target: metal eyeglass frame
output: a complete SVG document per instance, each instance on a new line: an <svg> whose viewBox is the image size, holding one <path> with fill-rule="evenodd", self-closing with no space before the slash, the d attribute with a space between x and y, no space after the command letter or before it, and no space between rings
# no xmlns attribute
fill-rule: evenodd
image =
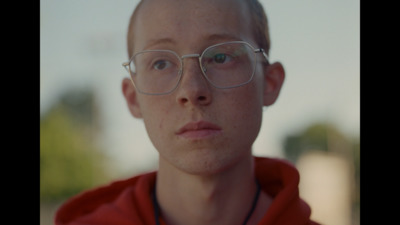
<svg viewBox="0 0 400 225"><path fill-rule="evenodd" d="M121 63L122 65L130 74L130 78L133 84L140 93L148 95L166 95L171 93L178 87L182 77L183 71L183 59L188 58L195 58L197 57L199 61L199 65L203 75L210 84L215 87L221 89L227 89L239 87L245 85L250 82L253 78L255 71L256 63L254 66L252 75L248 81L238 85L226 87L220 87L216 85L210 80L206 74L206 69L202 65L201 61L203 56L205 52L211 48L227 44L233 44L237 43L240 44L244 44L248 46L252 49L254 53L262 53L267 62L269 62L269 58L264 49L260 48L257 49L247 42L243 41L228 41L230 42L225 42L212 45L203 50L202 54L188 54L180 56L175 52L171 50L163 50L159 49L153 50L146 50L135 53L128 62ZM179 79L176 85L170 91L161 93L148 93L144 92L137 88L132 78L133 74L130 68L130 64L134 57L139 54L147 52L168 52L173 54L179 59L180 63L180 68L178 72Z"/></svg>

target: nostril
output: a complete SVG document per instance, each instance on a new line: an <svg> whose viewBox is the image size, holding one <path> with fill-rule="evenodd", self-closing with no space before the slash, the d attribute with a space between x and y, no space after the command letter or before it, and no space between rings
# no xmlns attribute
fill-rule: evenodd
<svg viewBox="0 0 400 225"><path fill-rule="evenodd" d="M198 104L202 105L206 105L210 103L211 101L211 96L204 95L200 95L196 96L192 95L193 96L184 96L178 97L178 100L180 104L184 105L188 104L192 104L196 105Z"/></svg>
<svg viewBox="0 0 400 225"><path fill-rule="evenodd" d="M182 102L180 103L184 104L188 102L188 99L187 98L183 98L179 100Z"/></svg>

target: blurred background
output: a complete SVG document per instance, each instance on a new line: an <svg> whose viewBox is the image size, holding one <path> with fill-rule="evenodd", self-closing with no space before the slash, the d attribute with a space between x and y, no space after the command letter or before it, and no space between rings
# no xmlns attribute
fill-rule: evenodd
<svg viewBox="0 0 400 225"><path fill-rule="evenodd" d="M53 224L54 213L63 201L83 190L142 173L157 169L157 153L146 134L143 122L130 116L121 91L121 80L129 75L120 63L127 61L126 36L129 18L138 0L88 0L82 1L40 0L40 206L40 225ZM283 64L286 71L286 79L278 101L272 106L265 109L262 128L253 149L255 155L289 159L298 167L301 175L300 194L312 207L312 218L326 225L359 225L359 218L360 96L360 0L354 0L283 0L261 0L269 19L271 38L270 58Z"/></svg>

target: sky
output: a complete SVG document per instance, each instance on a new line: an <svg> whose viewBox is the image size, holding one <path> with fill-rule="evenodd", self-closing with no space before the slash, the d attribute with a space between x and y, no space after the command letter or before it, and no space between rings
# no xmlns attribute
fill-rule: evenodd
<svg viewBox="0 0 400 225"><path fill-rule="evenodd" d="M253 148L253 153L260 156L283 157L282 142L287 135L295 134L314 122L326 122L334 124L341 132L352 137L358 137L360 126L360 0L261 0L269 20L271 40L270 61L281 62L285 68L286 76L284 84L277 102L264 110L262 128ZM129 75L121 64L127 60L126 37L129 18L138 0L67 0L40 0L40 106L41 114L48 110L62 92L71 88L82 88L93 87L99 102L102 128L102 137L99 142L121 174L128 174L135 170L142 170L153 167L157 160L157 153L146 134L143 122L132 117L128 110L121 91L121 80Z"/></svg>

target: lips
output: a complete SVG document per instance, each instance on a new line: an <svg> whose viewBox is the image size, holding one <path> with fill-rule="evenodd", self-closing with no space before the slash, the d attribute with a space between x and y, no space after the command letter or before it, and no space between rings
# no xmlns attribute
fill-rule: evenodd
<svg viewBox="0 0 400 225"><path fill-rule="evenodd" d="M215 135L221 132L222 129L218 126L212 123L204 121L200 121L196 122L192 122L188 123L181 128L176 132L177 135L183 137L183 138L194 139L204 138Z"/></svg>

